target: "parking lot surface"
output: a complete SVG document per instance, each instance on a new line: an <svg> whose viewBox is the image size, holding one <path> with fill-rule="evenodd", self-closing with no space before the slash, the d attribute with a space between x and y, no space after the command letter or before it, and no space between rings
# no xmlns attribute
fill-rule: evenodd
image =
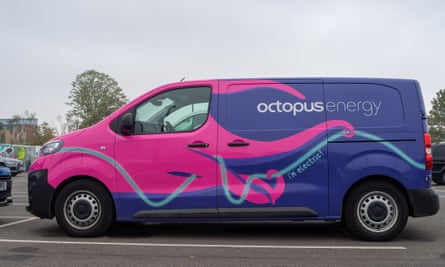
<svg viewBox="0 0 445 267"><path fill-rule="evenodd" d="M445 221L445 186L434 186L440 195L442 209L436 216L420 218L410 218L404 232L397 239L387 242L366 242L358 240L345 233L341 224L333 222L254 222L182 223L118 223L106 235L95 238L71 238L60 231L55 220L41 220L28 213L25 209L27 202L27 187L26 172L13 178L13 205L0 208L0 266L420 266L445 266L445 235L443 230Z"/></svg>

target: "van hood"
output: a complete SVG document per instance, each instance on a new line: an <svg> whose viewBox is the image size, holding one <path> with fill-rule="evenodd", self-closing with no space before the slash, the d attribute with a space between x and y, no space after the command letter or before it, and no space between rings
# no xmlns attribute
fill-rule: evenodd
<svg viewBox="0 0 445 267"><path fill-rule="evenodd" d="M67 133L54 138L50 141L50 142L58 140L61 140L65 142L77 137L83 134L88 128L84 128L86 129L82 129Z"/></svg>

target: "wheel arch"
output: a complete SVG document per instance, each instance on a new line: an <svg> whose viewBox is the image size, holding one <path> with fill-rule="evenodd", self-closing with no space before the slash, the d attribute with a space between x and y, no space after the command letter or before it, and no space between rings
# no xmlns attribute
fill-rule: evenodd
<svg viewBox="0 0 445 267"><path fill-rule="evenodd" d="M56 188L52 199L51 204L50 210L52 215L55 215L55 204L60 193L65 186L76 181L83 180L89 180L94 182L98 184L104 188L107 192L109 195L110 199L112 199L112 203L111 203L113 208L112 212L114 220L116 219L116 208L115 201L108 187L101 181L91 176L85 175L76 175L78 176L73 176L65 180L60 184Z"/></svg>
<svg viewBox="0 0 445 267"><path fill-rule="evenodd" d="M413 212L413 206L410 199L407 189L398 181L393 178L387 176L381 175L372 175L363 178L357 181L349 187L345 194L342 203L341 214L341 218L343 221L344 217L344 210L346 205L345 204L348 199L353 191L358 187L366 183L371 181L374 182L378 181L385 182L389 183L396 187L403 195L405 199L408 206L409 215L412 216Z"/></svg>

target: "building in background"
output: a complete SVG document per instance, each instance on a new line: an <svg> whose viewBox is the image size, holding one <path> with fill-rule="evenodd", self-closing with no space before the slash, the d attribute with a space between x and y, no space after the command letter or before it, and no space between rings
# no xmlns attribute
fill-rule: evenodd
<svg viewBox="0 0 445 267"><path fill-rule="evenodd" d="M33 133L38 126L38 120L35 118L14 118L10 119L0 119L0 143L19 144L25 144L28 139Z"/></svg>

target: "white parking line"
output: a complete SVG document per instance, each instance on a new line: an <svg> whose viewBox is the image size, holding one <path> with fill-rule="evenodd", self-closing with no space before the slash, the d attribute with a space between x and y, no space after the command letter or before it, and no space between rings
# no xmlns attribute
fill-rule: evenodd
<svg viewBox="0 0 445 267"><path fill-rule="evenodd" d="M18 224L27 222L38 219L37 217L27 217L29 218L18 221L13 222L6 224L4 224L0 225L0 228L4 228L9 226L16 225Z"/></svg>
<svg viewBox="0 0 445 267"><path fill-rule="evenodd" d="M14 202L13 201L12 206L26 206L29 204L27 203L20 203Z"/></svg>
<svg viewBox="0 0 445 267"><path fill-rule="evenodd" d="M5 216L0 216L0 219L21 219L32 218L29 216L11 216L3 215Z"/></svg>
<svg viewBox="0 0 445 267"><path fill-rule="evenodd" d="M16 243L39 244L68 245L89 245L112 246L128 246L151 247L162 247L197 248L239 248L262 249L326 249L349 250L405 250L408 248L401 246L295 246L287 245L282 246L274 245L246 245L238 244L240 245L232 244L178 244L156 243L138 243L116 242L91 242L69 241L57 241L35 240L24 240L4 239L0 239L0 243Z"/></svg>

